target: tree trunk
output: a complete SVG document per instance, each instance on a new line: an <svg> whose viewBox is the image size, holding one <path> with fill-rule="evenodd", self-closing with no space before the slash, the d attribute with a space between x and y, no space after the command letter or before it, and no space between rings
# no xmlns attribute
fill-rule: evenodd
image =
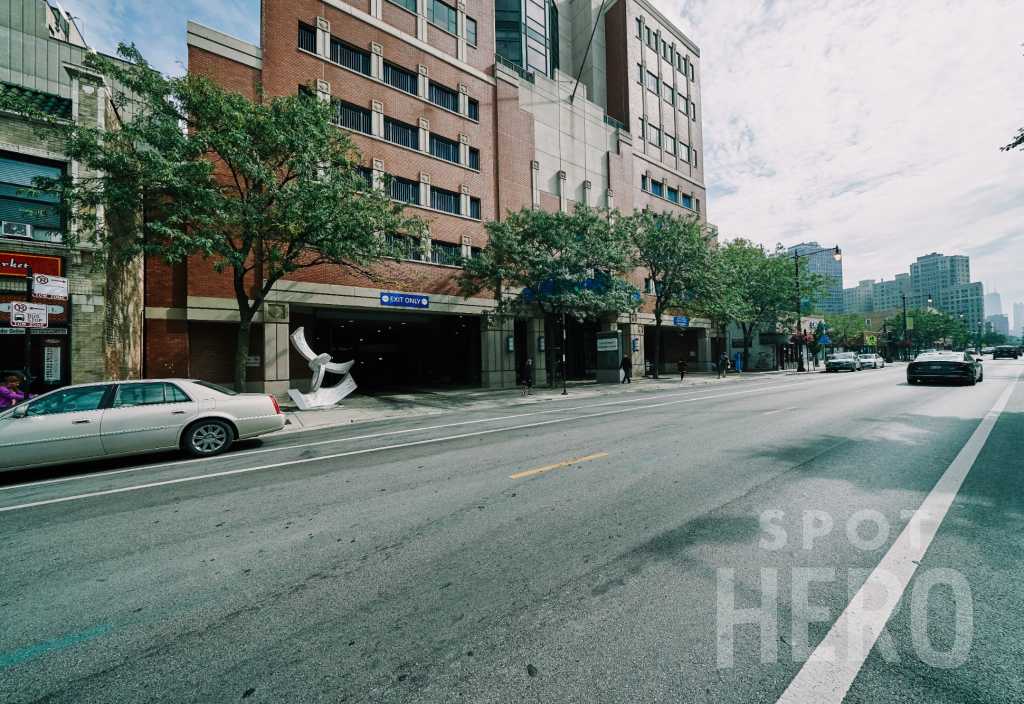
<svg viewBox="0 0 1024 704"><path fill-rule="evenodd" d="M741 325L744 346L743 349L743 366L745 370L750 370L750 349L752 346L752 339L753 331L752 326Z"/></svg>
<svg viewBox="0 0 1024 704"><path fill-rule="evenodd" d="M250 339L252 315L247 311L240 311L241 317L237 333L234 363L234 386L237 391L242 392L246 390L245 386L247 373L247 363Z"/></svg>
<svg viewBox="0 0 1024 704"><path fill-rule="evenodd" d="M653 358L653 366L652 375L653 379L658 379L661 360L661 345L662 323L662 316L656 309L655 314L655 328Z"/></svg>

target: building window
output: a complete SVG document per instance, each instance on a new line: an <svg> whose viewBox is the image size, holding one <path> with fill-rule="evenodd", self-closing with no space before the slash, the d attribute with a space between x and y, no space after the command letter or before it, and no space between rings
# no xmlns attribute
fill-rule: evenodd
<svg viewBox="0 0 1024 704"><path fill-rule="evenodd" d="M694 66L691 62L687 62L689 70L689 78L691 81L695 81L695 75Z"/></svg>
<svg viewBox="0 0 1024 704"><path fill-rule="evenodd" d="M663 96L665 101L673 106L675 103L675 90L667 83L663 83Z"/></svg>
<svg viewBox="0 0 1024 704"><path fill-rule="evenodd" d="M417 11L417 4L416 0L388 0L391 2L411 12L416 13Z"/></svg>
<svg viewBox="0 0 1024 704"><path fill-rule="evenodd" d="M693 199L691 195L682 194L682 205L687 208L693 209Z"/></svg>
<svg viewBox="0 0 1024 704"><path fill-rule="evenodd" d="M481 210L481 200L475 197L471 197L469 203L470 208L469 211L469 217L479 220L482 219Z"/></svg>
<svg viewBox="0 0 1024 704"><path fill-rule="evenodd" d="M680 53L676 52L675 57L675 67L679 72L683 72L683 58Z"/></svg>
<svg viewBox="0 0 1024 704"><path fill-rule="evenodd" d="M423 251L421 242L418 238L414 238L403 235L389 233L385 233L385 243L392 256L398 259L404 259L418 261L422 260L423 256Z"/></svg>
<svg viewBox="0 0 1024 704"><path fill-rule="evenodd" d="M333 104L335 124L339 126L357 131L366 134L372 134L372 114L370 110L343 101L335 100Z"/></svg>
<svg viewBox="0 0 1024 704"><path fill-rule="evenodd" d="M691 157L690 162L695 169L698 165L697 162L697 150L692 148L691 153Z"/></svg>
<svg viewBox="0 0 1024 704"><path fill-rule="evenodd" d="M373 184L373 173L371 168L364 166L359 166L355 168L357 173L365 183L366 186L372 188Z"/></svg>
<svg viewBox="0 0 1024 704"><path fill-rule="evenodd" d="M641 175L641 188L644 192L649 190L648 177L645 175Z"/></svg>
<svg viewBox="0 0 1024 704"><path fill-rule="evenodd" d="M690 159L689 158L689 146L684 143L679 142L678 147L678 155L681 160L688 163Z"/></svg>
<svg viewBox="0 0 1024 704"><path fill-rule="evenodd" d="M420 182L396 177L392 177L390 181L390 197L395 200L400 201L405 203L418 204L420 200Z"/></svg>
<svg viewBox="0 0 1024 704"><path fill-rule="evenodd" d="M457 10L453 7L439 0L427 0L427 18L429 22L452 34L457 35Z"/></svg>
<svg viewBox="0 0 1024 704"><path fill-rule="evenodd" d="M455 192L435 187L432 187L430 193L430 204L433 209L452 214L460 215L460 194Z"/></svg>
<svg viewBox="0 0 1024 704"><path fill-rule="evenodd" d="M650 183L651 187L651 193L656 196L663 197L664 193L664 190L662 182L651 179Z"/></svg>
<svg viewBox="0 0 1024 704"><path fill-rule="evenodd" d="M436 240L433 240L431 244L431 261L435 264L451 266L458 266L461 259L461 246Z"/></svg>
<svg viewBox="0 0 1024 704"><path fill-rule="evenodd" d="M444 86L431 81L429 87L428 95L430 102L454 112L458 112L458 92Z"/></svg>
<svg viewBox="0 0 1024 704"><path fill-rule="evenodd" d="M674 203L679 203L679 194L678 189L671 187L667 187L667 199Z"/></svg>
<svg viewBox="0 0 1024 704"><path fill-rule="evenodd" d="M646 26L645 31L645 40L647 45L650 46L652 42L652 34L650 28Z"/></svg>
<svg viewBox="0 0 1024 704"><path fill-rule="evenodd" d="M637 38L642 38L643 34L642 35L643 29L643 22L641 17L635 17L636 30L636 34Z"/></svg>
<svg viewBox="0 0 1024 704"><path fill-rule="evenodd" d="M21 240L57 243L62 241L63 222L58 192L36 190L34 182L36 178L59 179L64 175L64 167L55 163L27 160L8 155L0 156L0 220L2 224L1 237Z"/></svg>
<svg viewBox="0 0 1024 704"><path fill-rule="evenodd" d="M364 51L347 44L336 38L332 37L330 50L331 56L331 61L366 75L371 75L371 70L370 66L371 62L369 52Z"/></svg>
<svg viewBox="0 0 1024 704"><path fill-rule="evenodd" d="M419 149L419 131L418 127L388 117L384 117L384 138L388 141L413 149Z"/></svg>
<svg viewBox="0 0 1024 704"><path fill-rule="evenodd" d="M659 128L649 124L648 129L649 133L648 138L649 142L654 145L660 147L662 143L661 140L661 131Z"/></svg>
<svg viewBox="0 0 1024 704"><path fill-rule="evenodd" d="M665 150L672 155L676 155L676 141L674 137L665 134Z"/></svg>
<svg viewBox="0 0 1024 704"><path fill-rule="evenodd" d="M395 65L388 62L384 62L383 71L384 82L391 86L415 96L418 92L418 78L417 74Z"/></svg>
<svg viewBox="0 0 1024 704"><path fill-rule="evenodd" d="M662 55L665 60L671 63L672 59L672 49L667 43L663 41L662 46Z"/></svg>
<svg viewBox="0 0 1024 704"><path fill-rule="evenodd" d="M306 52L316 53L316 32L314 28L303 23L299 23L298 28L298 47Z"/></svg>
<svg viewBox="0 0 1024 704"><path fill-rule="evenodd" d="M696 106L694 102L690 101L689 105L690 109L690 115L692 120L695 121L696 119Z"/></svg>
<svg viewBox="0 0 1024 704"><path fill-rule="evenodd" d="M479 103L476 99L468 98L467 102L467 106L468 116L471 120L479 121Z"/></svg>
<svg viewBox="0 0 1024 704"><path fill-rule="evenodd" d="M656 94L660 93L659 92L659 87L660 83L658 77L654 74L648 71L646 74L646 85L647 89Z"/></svg>
<svg viewBox="0 0 1024 704"><path fill-rule="evenodd" d="M429 146L431 154L437 157L453 163L459 163L459 143L436 134L430 134L430 142Z"/></svg>
<svg viewBox="0 0 1024 704"><path fill-rule="evenodd" d="M685 96L681 95L679 97L679 106L682 112L688 115L689 111L689 101Z"/></svg>
<svg viewBox="0 0 1024 704"><path fill-rule="evenodd" d="M478 148L468 147L468 165L469 167L478 171L480 170L480 153Z"/></svg>
<svg viewBox="0 0 1024 704"><path fill-rule="evenodd" d="M477 44L477 23L475 19L467 16L466 21L466 38L467 42L475 47Z"/></svg>

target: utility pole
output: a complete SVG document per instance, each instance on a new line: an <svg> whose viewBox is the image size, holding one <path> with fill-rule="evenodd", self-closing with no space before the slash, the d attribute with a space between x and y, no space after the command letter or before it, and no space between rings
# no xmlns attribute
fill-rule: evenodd
<svg viewBox="0 0 1024 704"><path fill-rule="evenodd" d="M567 395L566 368L566 349L567 339L566 318L566 314L563 309L562 318L562 365L561 374L563 381L563 388L562 395Z"/></svg>
<svg viewBox="0 0 1024 704"><path fill-rule="evenodd" d="M907 312L907 306L906 293L901 294L903 311L903 326L904 348L904 357L909 351L909 336Z"/></svg>
<svg viewBox="0 0 1024 704"><path fill-rule="evenodd" d="M803 359L803 354L802 350L803 344L802 317L801 305L799 255L797 251L794 252L795 286L796 296L795 300L797 316L797 343L796 347L797 359L797 371L802 372L806 371Z"/></svg>
<svg viewBox="0 0 1024 704"><path fill-rule="evenodd" d="M25 337L24 344L24 378L25 390L29 391L32 381L31 365L32 353L32 345L31 328L26 327L24 330ZM33 302L33 295L34 275L32 267L28 266L26 269L26 296L25 301L30 304Z"/></svg>

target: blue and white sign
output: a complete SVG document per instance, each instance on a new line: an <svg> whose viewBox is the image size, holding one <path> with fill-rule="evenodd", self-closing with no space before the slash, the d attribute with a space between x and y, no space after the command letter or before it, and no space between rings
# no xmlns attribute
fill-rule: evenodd
<svg viewBox="0 0 1024 704"><path fill-rule="evenodd" d="M819 344L822 345L830 345L833 343L828 335L823 335L819 340Z"/></svg>
<svg viewBox="0 0 1024 704"><path fill-rule="evenodd" d="M672 320L675 327L689 328L690 319L686 316L674 316Z"/></svg>
<svg viewBox="0 0 1024 704"><path fill-rule="evenodd" d="M396 292L380 292L380 303L382 306L411 308L420 309L425 309L429 308L429 296L420 294L412 294Z"/></svg>

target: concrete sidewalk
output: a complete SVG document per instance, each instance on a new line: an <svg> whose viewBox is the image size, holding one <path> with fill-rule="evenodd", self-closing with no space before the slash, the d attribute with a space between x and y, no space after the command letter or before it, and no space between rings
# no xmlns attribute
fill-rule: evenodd
<svg viewBox="0 0 1024 704"><path fill-rule="evenodd" d="M745 376L754 377L762 374L731 374L725 379L718 379L715 374L706 372L687 373L686 381L681 381L676 377L663 376L656 380L649 378L634 379L632 384L599 384L593 381L576 381L568 383L568 395L562 396L562 388L535 387L527 397L523 397L521 389L412 390L405 393L382 394L370 396L356 393L334 408L314 411L300 411L293 406L282 404L289 422L283 432L310 428L343 425L392 418L441 414L456 411L503 407L513 407L601 397L616 393L636 393L673 390L735 382Z"/></svg>

